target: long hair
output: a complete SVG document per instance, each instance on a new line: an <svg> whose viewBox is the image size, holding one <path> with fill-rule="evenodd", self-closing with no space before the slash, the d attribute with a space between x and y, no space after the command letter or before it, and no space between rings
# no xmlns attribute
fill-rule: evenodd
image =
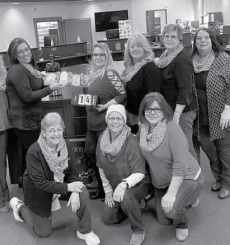
<svg viewBox="0 0 230 245"><path fill-rule="evenodd" d="M103 52L105 55L105 63L103 67L101 68L100 69L100 77L103 77L107 69L115 69L114 66L113 60L109 49L107 45L104 43L95 43L93 47L93 53L95 49L96 48L100 48ZM87 69L87 72L89 75L94 73L95 71L96 73L97 68L94 63L92 57L91 62Z"/></svg>
<svg viewBox="0 0 230 245"><path fill-rule="evenodd" d="M134 62L129 50L130 45L131 41L134 41L136 43L141 44L141 45L144 50L145 59L149 62L154 61L154 54L151 48L150 44L144 35L140 34L134 34L128 39L124 54L124 65L126 68L134 65Z"/></svg>
<svg viewBox="0 0 230 245"><path fill-rule="evenodd" d="M11 64L18 64L19 62L17 58L16 52L17 54L17 48L20 44L25 43L28 47L31 53L31 61L30 63L34 66L35 66L35 62L34 58L33 53L28 43L22 38L18 37L14 39L13 39L10 44L8 50L8 56L9 54Z"/></svg>
<svg viewBox="0 0 230 245"><path fill-rule="evenodd" d="M166 119L168 123L168 121L172 120L173 116L173 112L171 108L167 102L166 101L164 97L164 96L157 92L152 92L150 93L146 94L142 101L140 106L139 113L140 117L140 121L142 124L147 122L145 118L144 109L147 108L155 101L157 102L162 110L163 116L164 114L164 119Z"/></svg>
<svg viewBox="0 0 230 245"><path fill-rule="evenodd" d="M199 28L196 32L194 36L194 43L192 51L192 58L198 51L196 47L196 42L199 31L204 30L202 31L206 31L209 35L212 43L212 50L217 53L222 52L220 51L224 52L227 50L217 41L216 36L213 30L212 30L208 28L202 27L203 28Z"/></svg>

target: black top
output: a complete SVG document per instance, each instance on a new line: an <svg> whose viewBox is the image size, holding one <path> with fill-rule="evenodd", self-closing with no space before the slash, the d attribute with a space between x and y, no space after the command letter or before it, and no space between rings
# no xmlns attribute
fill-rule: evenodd
<svg viewBox="0 0 230 245"><path fill-rule="evenodd" d="M130 81L128 81L126 85L127 99L126 109L131 113L137 115L139 114L139 108L142 100L147 93L152 92L161 92L161 78L160 71L154 63L155 62L151 62L146 64L134 75Z"/></svg>
<svg viewBox="0 0 230 245"><path fill-rule="evenodd" d="M208 71L205 71L197 74L195 74L195 82L198 96L199 108L199 113L200 123L204 125L209 125L208 114L207 97L206 84L208 73Z"/></svg>
<svg viewBox="0 0 230 245"><path fill-rule="evenodd" d="M68 191L67 187L67 183L54 182L54 174L49 167L43 155L38 142L36 142L31 145L27 153L26 161L27 165L27 168L24 174L23 180L24 196L24 201L28 208L35 213L40 216L45 217L50 217L51 213L52 202L53 194L60 194L67 195ZM74 160L73 151L71 151L70 142L66 141L68 149L69 156L68 167L64 172L66 182L80 181L80 177L77 173L76 165L74 164Z"/></svg>
<svg viewBox="0 0 230 245"><path fill-rule="evenodd" d="M193 65L189 57L184 49L173 59L173 60L169 65L161 69L162 73L162 93L167 101L171 107L174 112L176 104L186 105L183 111L184 112L190 111L197 108L196 99L195 94L192 88L193 78Z"/></svg>

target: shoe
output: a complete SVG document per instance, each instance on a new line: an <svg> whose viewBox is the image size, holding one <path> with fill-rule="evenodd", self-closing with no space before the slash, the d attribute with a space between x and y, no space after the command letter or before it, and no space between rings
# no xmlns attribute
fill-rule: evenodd
<svg viewBox="0 0 230 245"><path fill-rule="evenodd" d="M199 199L197 197L197 199L190 207L192 208L196 208L199 204Z"/></svg>
<svg viewBox="0 0 230 245"><path fill-rule="evenodd" d="M222 199L228 198L230 195L230 190L223 188L221 188L219 192L218 197Z"/></svg>
<svg viewBox="0 0 230 245"><path fill-rule="evenodd" d="M219 191L221 188L221 183L219 181L215 181L217 182L213 185L212 184L211 190L215 192Z"/></svg>
<svg viewBox="0 0 230 245"><path fill-rule="evenodd" d="M145 237L145 233L141 233L137 234L133 234L130 241L130 245L141 245L143 242Z"/></svg>
<svg viewBox="0 0 230 245"><path fill-rule="evenodd" d="M100 244L100 240L98 236L92 231L90 233L84 234L83 234L78 231L77 232L76 236L80 239L83 240L85 240L86 244L89 245L98 245Z"/></svg>
<svg viewBox="0 0 230 245"><path fill-rule="evenodd" d="M6 206L2 206L4 207L0 208L0 213L7 213L11 210Z"/></svg>
<svg viewBox="0 0 230 245"><path fill-rule="evenodd" d="M23 205L25 205L24 202L15 197L13 197L10 201L9 203L11 208L13 209L14 218L18 221L20 222L24 222L19 216L19 208Z"/></svg>
<svg viewBox="0 0 230 245"><path fill-rule="evenodd" d="M181 242L186 240L188 236L188 229L186 229L176 228L176 239L177 237L178 241L182 241Z"/></svg>

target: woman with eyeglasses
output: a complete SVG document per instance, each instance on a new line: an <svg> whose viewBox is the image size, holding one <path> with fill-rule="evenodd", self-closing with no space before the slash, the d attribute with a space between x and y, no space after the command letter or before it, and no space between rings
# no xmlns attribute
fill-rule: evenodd
<svg viewBox="0 0 230 245"><path fill-rule="evenodd" d="M160 93L148 93L141 102L140 111L140 115L141 127L139 136L139 144L142 152L148 164L152 183L154 190L156 213L157 218L161 224L176 224L176 238L180 241L185 241L188 235L188 220L187 211L189 207L196 207L199 203L198 197L203 186L203 177L201 173L201 169L196 159L190 154L187 140L180 126L174 122L172 109Z"/></svg>
<svg viewBox="0 0 230 245"><path fill-rule="evenodd" d="M163 43L166 49L165 50L157 62L157 65L160 69L162 73L162 93L165 98L167 102L173 110L173 121L180 125L188 140L190 153L197 159L193 144L193 123L196 117L197 111L197 104L195 86L194 82L193 67L190 57L187 54L184 48L182 43L183 31L182 27L178 24L169 24L164 27L164 29L162 33Z"/></svg>
<svg viewBox="0 0 230 245"><path fill-rule="evenodd" d="M107 127L100 137L97 146L97 163L102 181L105 194L105 204L102 213L102 218L105 224L108 225L120 223L128 217L131 225L132 235L130 245L141 245L145 237L145 231L141 216L140 204L141 200L149 194L150 187L148 175L145 178L146 170L145 161L140 151L137 138L131 133L131 129L126 124L126 113L123 105L110 105L105 116Z"/></svg>
<svg viewBox="0 0 230 245"><path fill-rule="evenodd" d="M124 87L117 72L114 67L113 60L109 49L107 45L103 43L96 43L93 48L93 51L91 63L87 71L87 81L88 89L87 93L97 95L98 97L98 103L96 107L87 107L87 131L86 138L85 151L90 161L90 167L94 169L96 179L88 188L94 187L94 185L98 187L96 192L90 194L90 199L102 198L103 200L104 195L100 177L98 170L96 166L96 148L99 136L104 131L107 126L104 119L108 107L113 104L121 104L125 103L126 99L126 95Z"/></svg>
<svg viewBox="0 0 230 245"><path fill-rule="evenodd" d="M6 90L8 98L9 106L8 116L12 127L17 136L22 143L23 169L19 170L23 173L26 167L25 160L26 153L31 144L35 142L38 138L40 130L40 124L42 117L42 106L41 99L50 94L54 90L61 88L62 85L53 84L45 87L42 74L39 70L37 70L33 54L27 42L22 38L16 38L11 41L8 50L8 54L10 58L11 65L6 78Z"/></svg>
<svg viewBox="0 0 230 245"><path fill-rule="evenodd" d="M76 235L79 239L83 240L89 245L99 245L100 241L97 235L92 231L91 224L91 217L89 203L88 192L81 181L74 162L74 158L70 143L63 138L64 123L61 117L58 113L49 113L41 120L41 132L37 141L31 145L28 150L26 159L27 165L23 180L24 192L24 202L15 197L10 200L10 206L12 207L14 216L17 221L26 223L36 236L43 238L50 236L52 232L52 212L60 209L59 196L71 194L67 206L71 206L71 210L78 218L78 222Z"/></svg>
<svg viewBox="0 0 230 245"><path fill-rule="evenodd" d="M127 115L127 124L131 127L132 133L137 134L139 127L138 128L139 119L139 110L140 104L145 95L150 92L161 92L161 78L160 71L157 67L154 61L154 54L147 39L141 34L134 34L128 39L124 55L124 62L125 70L122 72L121 77L125 84L127 95L127 101L126 105Z"/></svg>
<svg viewBox="0 0 230 245"><path fill-rule="evenodd" d="M201 28L196 33L194 37L194 44L192 54L192 61L194 67L196 88L198 93L199 109L199 130L198 139L200 144L210 161L211 169L216 182L211 188L212 191L218 192L218 197L224 199L230 196L230 57L226 52L225 48L219 44L213 31L207 28Z"/></svg>

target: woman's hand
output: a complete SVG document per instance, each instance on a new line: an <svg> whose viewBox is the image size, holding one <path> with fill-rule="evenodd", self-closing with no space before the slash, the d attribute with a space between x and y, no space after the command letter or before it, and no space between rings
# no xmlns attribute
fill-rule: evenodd
<svg viewBox="0 0 230 245"><path fill-rule="evenodd" d="M171 211L173 207L173 205L176 199L176 195L171 193L166 193L163 197L161 201L161 204L163 209L165 213L167 213Z"/></svg>
<svg viewBox="0 0 230 245"><path fill-rule="evenodd" d="M116 187L116 188L113 195L113 200L117 202L122 202L123 200L123 199L126 189L121 187L120 184Z"/></svg>
<svg viewBox="0 0 230 245"><path fill-rule="evenodd" d="M55 84L50 85L50 89L54 91L55 90L65 87L65 85L63 84L59 84L55 83Z"/></svg>
<svg viewBox="0 0 230 245"><path fill-rule="evenodd" d="M105 204L109 207L113 207L115 204L113 198L113 191L110 192L105 194Z"/></svg>
<svg viewBox="0 0 230 245"><path fill-rule="evenodd" d="M225 104L225 108L224 110L221 114L220 122L220 126L222 130L229 127L230 125L230 106L226 105Z"/></svg>
<svg viewBox="0 0 230 245"><path fill-rule="evenodd" d="M102 104L98 104L97 107L97 111L100 112L101 112L107 109L107 107L106 106Z"/></svg>
<svg viewBox="0 0 230 245"><path fill-rule="evenodd" d="M73 213L76 213L77 211L80 207L80 202L79 193L73 192L70 196L67 206L68 207L71 203L71 208Z"/></svg>
<svg viewBox="0 0 230 245"><path fill-rule="evenodd" d="M83 191L81 190L84 186L83 182L77 181L76 181L68 184L67 185L68 187L68 191L71 192L78 192L78 193Z"/></svg>

